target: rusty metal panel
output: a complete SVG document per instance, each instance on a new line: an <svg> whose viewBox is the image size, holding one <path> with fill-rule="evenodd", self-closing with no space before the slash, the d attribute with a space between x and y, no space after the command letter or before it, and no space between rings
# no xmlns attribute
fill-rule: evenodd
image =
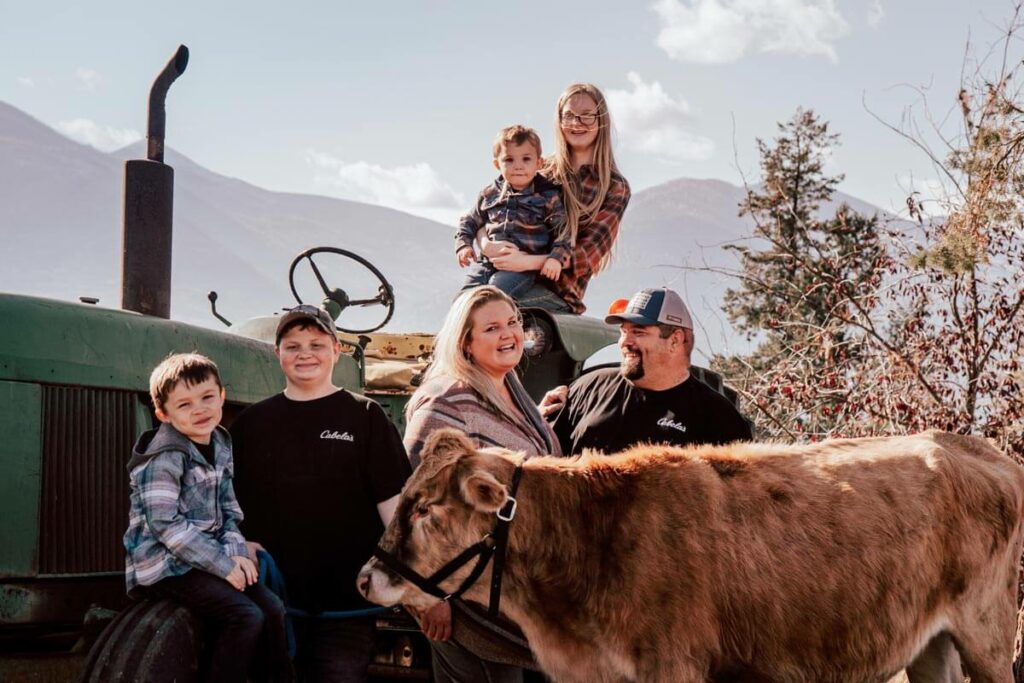
<svg viewBox="0 0 1024 683"><path fill-rule="evenodd" d="M77 387L45 386L43 393L43 476L39 562L39 573L44 574L78 574L124 571L124 552L121 540L127 524L128 504L127 463L135 434L135 411L137 400L133 392Z"/></svg>

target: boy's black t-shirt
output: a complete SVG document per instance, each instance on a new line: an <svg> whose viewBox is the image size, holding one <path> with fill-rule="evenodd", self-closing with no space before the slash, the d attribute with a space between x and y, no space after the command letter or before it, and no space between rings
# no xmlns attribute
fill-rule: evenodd
<svg viewBox="0 0 1024 683"><path fill-rule="evenodd" d="M280 394L249 407L236 418L231 428L234 445L236 494L244 514L242 530L248 540L259 542L270 552L284 576L290 605L312 611L334 611L368 606L354 587L358 572L371 555L384 529L376 505L398 494L412 470L398 432L376 402L343 390L313 401L293 401Z"/></svg>
<svg viewBox="0 0 1024 683"><path fill-rule="evenodd" d="M205 445L190 439L190 440L199 452L207 462L212 465L215 463L215 451L212 437L210 442Z"/></svg>
<svg viewBox="0 0 1024 683"><path fill-rule="evenodd" d="M692 376L677 386L663 391L654 391L637 388L623 377L617 368L604 368L585 374L570 386L567 404L557 415L552 425L565 454L579 454L586 448L615 453L639 443L668 443L682 446L696 444L722 444L737 440L751 440L751 427L734 406L723 396Z"/></svg>

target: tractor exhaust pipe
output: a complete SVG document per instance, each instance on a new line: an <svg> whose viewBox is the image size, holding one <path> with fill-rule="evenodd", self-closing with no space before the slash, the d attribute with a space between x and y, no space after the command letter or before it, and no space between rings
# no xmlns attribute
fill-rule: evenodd
<svg viewBox="0 0 1024 683"><path fill-rule="evenodd" d="M173 197L174 168L164 164L165 98L172 83L184 72L188 62L189 50L182 44L152 84L150 93L147 132L147 160L127 160L125 167L125 179L122 254L122 309L163 318L170 318Z"/></svg>

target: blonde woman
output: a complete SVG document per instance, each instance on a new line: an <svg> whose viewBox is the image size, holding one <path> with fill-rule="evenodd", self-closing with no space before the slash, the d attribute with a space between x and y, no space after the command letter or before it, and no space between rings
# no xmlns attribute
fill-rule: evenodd
<svg viewBox="0 0 1024 683"><path fill-rule="evenodd" d="M480 447L499 446L529 454L562 454L557 439L514 373L523 352L523 333L520 314L513 300L497 288L487 285L463 292L455 301L435 340L434 358L421 386L412 397L407 408L407 426L404 442L414 468L418 466L424 441L436 429L450 426L462 430ZM520 683L523 679L522 669L483 660L450 639L452 629L451 604L443 602L419 615L423 631L432 642L434 681L441 683Z"/></svg>
<svg viewBox="0 0 1024 683"><path fill-rule="evenodd" d="M428 435L438 428L453 427L464 431L481 447L498 446L531 454L561 454L558 442L520 382L514 371L523 354L523 333L520 313L513 299L494 286L481 286L463 293L456 299L435 339L433 362L425 374L423 384L414 394L407 407L407 425L404 441L414 468L418 465L423 444Z"/></svg>
<svg viewBox="0 0 1024 683"><path fill-rule="evenodd" d="M608 265L621 220L631 196L629 184L619 172L613 156L611 141L611 119L604 96L595 85L579 83L569 86L557 101L555 129L556 151L547 161L543 174L562 186L567 219L566 223L567 239L572 243L572 263L563 270L556 281L544 285L538 284L518 298L520 306L545 308L552 311L584 313L583 297L590 279ZM502 243L500 253L490 259L497 269L519 272L537 270L543 265L539 257L524 253L513 245Z"/></svg>

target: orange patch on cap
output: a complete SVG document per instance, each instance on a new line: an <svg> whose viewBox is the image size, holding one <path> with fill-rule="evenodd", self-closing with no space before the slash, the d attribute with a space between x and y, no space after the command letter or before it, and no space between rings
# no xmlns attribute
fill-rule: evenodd
<svg viewBox="0 0 1024 683"><path fill-rule="evenodd" d="M616 315L624 312L627 308L629 303L629 299L620 298L612 302L609 307L607 313L609 315Z"/></svg>

